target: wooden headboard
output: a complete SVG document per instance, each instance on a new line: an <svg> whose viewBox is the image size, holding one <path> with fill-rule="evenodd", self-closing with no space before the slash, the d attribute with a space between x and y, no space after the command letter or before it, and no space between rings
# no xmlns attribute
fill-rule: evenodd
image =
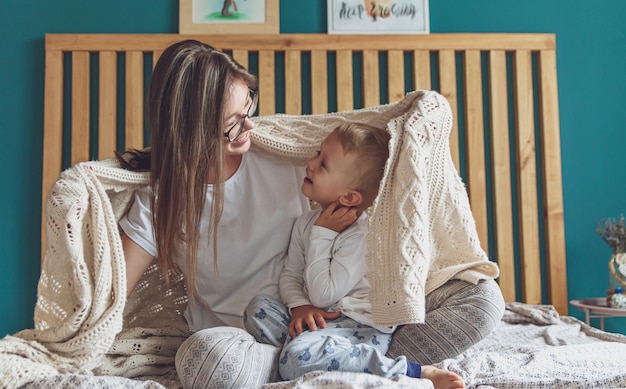
<svg viewBox="0 0 626 389"><path fill-rule="evenodd" d="M116 150L147 145L148 130L144 118L144 101L152 68L164 48L175 41L189 38L200 40L232 54L234 58L260 77L259 115L281 112L292 114L323 113L378 105L399 100L406 92L417 89L435 89L448 98L453 110L455 124L450 138L453 158L466 183L482 246L501 268L499 283L507 301L521 301L532 304L552 303L562 315L568 311L560 150L555 38L554 34L441 34L419 35L337 35L315 34L238 35L117 34L47 34L46 39L42 204L45 204L47 192L62 170L78 162L111 157ZM42 214L42 252L45 247L45 218Z"/></svg>

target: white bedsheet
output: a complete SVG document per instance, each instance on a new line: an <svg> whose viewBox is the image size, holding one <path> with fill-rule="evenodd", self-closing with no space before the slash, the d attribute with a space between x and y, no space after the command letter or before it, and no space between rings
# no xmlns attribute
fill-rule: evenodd
<svg viewBox="0 0 626 389"><path fill-rule="evenodd" d="M456 358L444 361L441 366L462 375L468 388L615 388L626 387L626 337L619 334L610 334L591 327L572 317L559 317L552 323L536 323L519 324L515 319L528 316L517 316L508 309L504 319L491 335Z"/></svg>
<svg viewBox="0 0 626 389"><path fill-rule="evenodd" d="M468 389L509 388L626 388L626 336L604 332L589 326L574 317L559 317L551 306L536 306L514 303L507 305L507 310L503 319L491 335L454 359L448 359L436 365L461 374ZM262 389L324 388L433 388L429 381L400 377L394 381L366 374L331 372L313 372L293 381L265 385ZM180 388L173 368L167 375L130 380L126 378L66 374L50 377L27 384L24 388L151 388Z"/></svg>

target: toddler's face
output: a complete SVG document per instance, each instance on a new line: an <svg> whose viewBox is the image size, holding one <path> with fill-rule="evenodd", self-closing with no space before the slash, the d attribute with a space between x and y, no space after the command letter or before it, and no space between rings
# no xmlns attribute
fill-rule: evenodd
<svg viewBox="0 0 626 389"><path fill-rule="evenodd" d="M322 143L319 151L313 157L308 160L306 168L306 176L302 185L302 191L305 196L318 203L324 208L352 188L350 187L354 177L354 165L358 155L351 153L345 153L339 138L335 133L331 133Z"/></svg>

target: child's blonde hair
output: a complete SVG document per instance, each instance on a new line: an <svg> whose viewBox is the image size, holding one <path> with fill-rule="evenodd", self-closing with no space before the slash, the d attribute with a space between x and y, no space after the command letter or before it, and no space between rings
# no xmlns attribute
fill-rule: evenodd
<svg viewBox="0 0 626 389"><path fill-rule="evenodd" d="M337 127L333 132L339 137L344 153L356 153L357 157L355 165L354 180L352 184L354 189L359 191L364 200L358 208L365 209L372 205L378 193L380 182L382 179L385 165L389 155L389 151L388 147L390 136L386 130L362 123L345 123Z"/></svg>

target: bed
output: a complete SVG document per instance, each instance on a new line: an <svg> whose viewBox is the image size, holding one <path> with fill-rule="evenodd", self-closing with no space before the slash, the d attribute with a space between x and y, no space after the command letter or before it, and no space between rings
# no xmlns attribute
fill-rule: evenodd
<svg viewBox="0 0 626 389"><path fill-rule="evenodd" d="M413 90L435 90L449 101L454 121L450 139L452 158L465 182L482 247L501 269L498 281L508 306L504 318L490 336L457 357L438 364L462 375L468 388L514 387L626 387L626 336L599 331L568 315L565 244L561 176L555 34L330 35L321 34L229 35L123 34L47 34L46 39L43 170L42 185L42 268L51 227L48 217L49 193L62 171L83 161L111 159L115 150L143 147L149 143L144 115L144 103L151 70L163 49L170 43L185 38L199 39L227 52L260 77L259 116L281 113L296 115L347 111L396 102ZM27 387L180 387L173 366L173 352L187 334L180 314L186 301L181 279L169 288L160 287L159 272L150 267L143 282L124 308L124 330L115 338L115 347L106 352L108 363L74 371L51 371L19 382ZM330 382L345 387L428 387L427 383L402 378L392 381L364 374L314 372L295 381L271 384L267 387L326 387ZM143 323L144 312L174 312L162 321ZM142 304L142 292L164 296L157 305ZM151 339L157 335L171 339L165 346L152 347ZM136 362L138 357L151 359L150 367Z"/></svg>

